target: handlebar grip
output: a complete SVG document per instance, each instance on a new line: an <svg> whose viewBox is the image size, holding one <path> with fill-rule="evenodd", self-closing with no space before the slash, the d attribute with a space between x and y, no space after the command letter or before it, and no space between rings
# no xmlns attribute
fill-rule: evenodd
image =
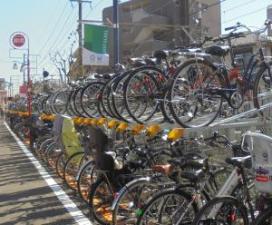
<svg viewBox="0 0 272 225"><path fill-rule="evenodd" d="M226 31L232 30L237 28L237 26L229 26L231 27L226 27L225 30Z"/></svg>
<svg viewBox="0 0 272 225"><path fill-rule="evenodd" d="M268 26L272 24L272 21L269 19L268 18L265 22L265 25Z"/></svg>
<svg viewBox="0 0 272 225"><path fill-rule="evenodd" d="M237 33L235 33L234 32L233 37L237 38L241 37L245 37L246 36L245 33L241 32Z"/></svg>

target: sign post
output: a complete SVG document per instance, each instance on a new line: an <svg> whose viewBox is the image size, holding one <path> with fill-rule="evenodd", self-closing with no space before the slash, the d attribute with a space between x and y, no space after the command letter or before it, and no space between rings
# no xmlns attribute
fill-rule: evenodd
<svg viewBox="0 0 272 225"><path fill-rule="evenodd" d="M32 103L31 88L30 69L30 51L29 42L29 38L26 33L20 32L16 32L12 34L10 38L10 42L11 46L15 49L19 49L23 47L26 43L27 41L27 96L28 108L28 112L29 116L31 115L32 111Z"/></svg>
<svg viewBox="0 0 272 225"><path fill-rule="evenodd" d="M11 46L15 49L19 49L23 47L27 40L27 109L29 117L30 119L32 112L32 100L31 87L30 70L30 52L29 39L28 35L22 32L16 32L11 35L10 40ZM32 136L31 135L31 130L29 133L29 142L31 148L33 144Z"/></svg>

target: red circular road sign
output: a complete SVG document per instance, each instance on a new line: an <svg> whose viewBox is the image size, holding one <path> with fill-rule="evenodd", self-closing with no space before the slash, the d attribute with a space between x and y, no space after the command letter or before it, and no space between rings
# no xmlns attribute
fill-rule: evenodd
<svg viewBox="0 0 272 225"><path fill-rule="evenodd" d="M25 42L25 36L23 34L19 33L15 33L12 37L12 44L15 48L19 48L23 46L24 46Z"/></svg>

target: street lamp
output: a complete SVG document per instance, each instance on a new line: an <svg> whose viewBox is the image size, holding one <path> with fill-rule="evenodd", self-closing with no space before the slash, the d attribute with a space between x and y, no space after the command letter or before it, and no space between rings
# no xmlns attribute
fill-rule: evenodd
<svg viewBox="0 0 272 225"><path fill-rule="evenodd" d="M16 62L14 62L13 67L14 70L17 70L18 68L18 66Z"/></svg>

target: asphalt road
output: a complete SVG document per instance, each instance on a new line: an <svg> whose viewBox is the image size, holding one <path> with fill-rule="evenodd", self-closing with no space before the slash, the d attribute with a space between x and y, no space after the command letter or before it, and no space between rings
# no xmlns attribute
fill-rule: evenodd
<svg viewBox="0 0 272 225"><path fill-rule="evenodd" d="M3 121L0 121L0 225L56 225L60 225L87 224L85 223L76 222L42 177L11 135L3 123ZM75 197L75 201L77 201L77 197Z"/></svg>

